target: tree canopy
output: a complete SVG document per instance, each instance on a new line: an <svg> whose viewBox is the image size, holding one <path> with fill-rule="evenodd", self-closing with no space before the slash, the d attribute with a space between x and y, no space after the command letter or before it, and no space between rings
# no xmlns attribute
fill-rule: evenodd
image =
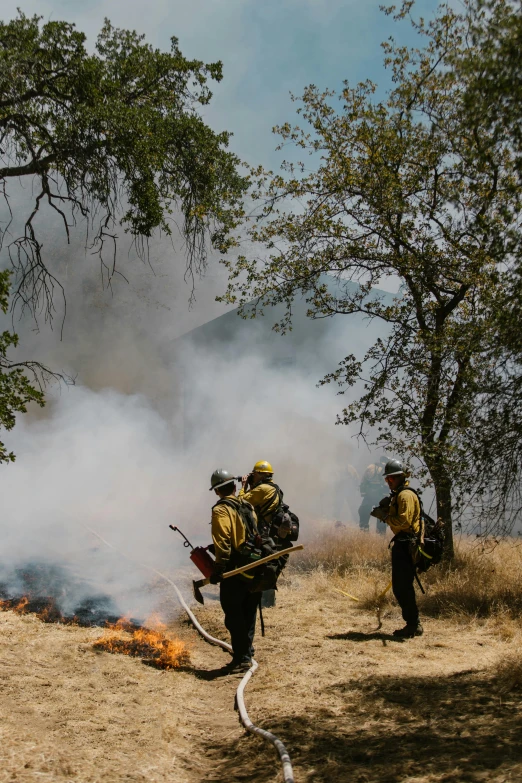
<svg viewBox="0 0 522 783"><path fill-rule="evenodd" d="M519 247L515 242L499 267L502 284L498 290L499 299L490 306L488 314L493 325L493 337L488 349L488 372L481 389L474 419L473 438L468 438L467 449L469 460L462 468L472 472L478 492L482 500L477 514L483 534L497 535L510 532L522 513L522 343L519 325L521 317L522 269ZM521 0L481 0L469 5L466 46L455 47L451 57L451 67L462 86L462 104L463 122L474 129L473 159L485 167L491 167L493 160L489 151L503 146L509 151L515 175L512 180L513 202L517 202L522 186L522 13Z"/></svg>
<svg viewBox="0 0 522 783"><path fill-rule="evenodd" d="M452 555L453 512L472 500L481 503L495 488L492 476L474 474L471 455L480 451L474 423L486 388L502 377L493 351L506 283L504 271L520 253L519 213L521 193L517 178L517 156L508 134L467 110L471 86L457 65L457 55L468 55L475 39L467 37L474 24L479 24L482 3L468 0L460 12L443 5L430 23L412 18L412 1L385 11L400 20L410 18L424 44L413 49L388 41L384 46L387 67L392 70L393 88L385 98L377 101L373 82L344 86L337 106L333 91L320 92L312 85L305 90L298 109L305 123L304 129L286 124L277 129L283 144L293 143L309 158L307 163L284 163L279 176L258 169L258 212L250 228L250 238L261 250L226 263L231 274L225 300L239 305L245 316L256 316L267 306L286 302L286 313L275 328L291 329L292 301L298 294L306 297L311 318L360 313L383 322L382 336L362 358L350 353L324 382L338 381L342 390L356 386L356 399L344 408L340 422L358 425L359 432L416 465L435 490L438 517L446 524L448 556ZM391 306L375 293L381 279L397 278L401 287ZM336 278L336 288L324 284L324 273ZM480 41L472 55L480 58ZM343 285L354 280L360 287Z"/></svg>
<svg viewBox="0 0 522 783"><path fill-rule="evenodd" d="M116 262L117 226L121 225L135 240L140 251L146 252L146 241L158 230L170 235L178 226L185 241L188 275L192 277L205 269L209 244L226 252L241 215L241 198L248 182L239 172L239 159L228 150L229 132L216 133L204 122L197 108L210 102L209 80L221 81L222 65L183 58L176 38L172 38L170 53L154 49L136 32L116 29L106 20L92 52L87 49L85 35L66 21L42 22L42 17L27 18L21 11L14 20L0 24L0 188L7 212L15 185L22 177L31 181L34 197L28 206L20 236L10 236L11 220L1 228L0 239L7 247L14 270L14 302L52 319L54 287L60 284L48 270L35 224L36 218L47 206L59 216L67 239L70 228L80 217L89 222L91 247L99 254L108 282L119 269Z"/></svg>
<svg viewBox="0 0 522 783"><path fill-rule="evenodd" d="M18 346L18 336L8 331L0 333L0 427L8 431L14 427L17 414L27 412L27 405L32 402L44 407L44 385L51 377L58 378L57 374L51 372L37 362L14 362L9 359L8 354L9 349ZM10 270L0 271L0 309L5 314L9 308L10 276ZM15 462L15 456L12 451L8 451L4 443L0 441L0 463Z"/></svg>
<svg viewBox="0 0 522 783"><path fill-rule="evenodd" d="M222 80L222 65L184 58L174 37L169 53L154 49L137 32L115 29L107 19L91 52L87 47L85 35L68 22L29 17L20 12L14 20L0 23L0 251L12 269L13 305L52 322L56 292L64 289L48 267L37 219L56 215L63 229L63 243L69 241L72 228L83 221L89 248L99 256L106 284L121 271L117 258L119 225L129 234L141 255L147 254L147 242L154 232L183 237L186 254L186 273L194 285L195 276L204 272L210 246L226 253L242 215L242 199L248 181L240 172L240 160L228 150L229 132L216 133L203 121L200 111L212 99L209 82ZM11 430L17 413L25 412L28 402L44 405L44 383L53 374L36 362L14 363L8 357L9 349L17 345L18 337L5 331L0 337L0 426ZM0 308L7 312L10 278L6 270L0 274ZM14 459L0 443L0 462ZM20 197L20 183L28 183L24 195Z"/></svg>

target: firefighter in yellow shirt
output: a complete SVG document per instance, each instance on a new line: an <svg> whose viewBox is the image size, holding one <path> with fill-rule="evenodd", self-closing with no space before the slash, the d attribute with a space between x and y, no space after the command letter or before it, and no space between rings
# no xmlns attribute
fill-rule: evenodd
<svg viewBox="0 0 522 783"><path fill-rule="evenodd" d="M251 473L242 477L242 488L239 492L239 497L243 499L252 505L256 514L258 527L260 534L270 536L276 544L282 548L292 545L288 542L297 540L299 531L297 518L276 527L273 523L274 516L283 504L283 493L279 486L273 481L273 469L271 464L265 460L257 461ZM275 590L266 590L262 592L261 606L265 608L275 605Z"/></svg>
<svg viewBox="0 0 522 783"><path fill-rule="evenodd" d="M372 515L388 524L394 535L392 542L392 587L395 597L401 608L406 627L394 631L393 635L400 638L409 638L422 635L423 629L420 623L414 588L415 568L411 553L411 543L418 537L421 523L421 508L418 496L410 487L403 464L396 460L389 460L384 469L384 478L390 490L390 496L381 500L379 505L372 510Z"/></svg>
<svg viewBox="0 0 522 783"><path fill-rule="evenodd" d="M250 668L252 661L253 649L259 594L251 592L247 575L237 575L222 580L223 573L236 567L235 559L240 548L246 539L246 529L239 509L242 504L249 505L236 497L236 487L233 475L224 469L218 469L212 474L210 491L214 491L219 499L212 509L211 528L215 561L214 572L209 579L212 584L220 583L220 601L225 617L225 625L230 634L233 654L231 663L226 667L227 673L245 672ZM254 526L255 515L249 507Z"/></svg>
<svg viewBox="0 0 522 783"><path fill-rule="evenodd" d="M273 482L273 469L270 463L266 461L258 461L250 474L242 477L242 487L238 494L253 506L256 511L260 533L269 535L273 514L279 507L283 494L278 485Z"/></svg>

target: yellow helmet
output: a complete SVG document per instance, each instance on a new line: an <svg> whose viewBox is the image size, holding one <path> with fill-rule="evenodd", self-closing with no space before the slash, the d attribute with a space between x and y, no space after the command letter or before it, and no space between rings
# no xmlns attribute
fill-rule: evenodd
<svg viewBox="0 0 522 783"><path fill-rule="evenodd" d="M254 466L252 472L268 474L273 474L273 469L271 465L268 461L264 460L262 461L258 461Z"/></svg>

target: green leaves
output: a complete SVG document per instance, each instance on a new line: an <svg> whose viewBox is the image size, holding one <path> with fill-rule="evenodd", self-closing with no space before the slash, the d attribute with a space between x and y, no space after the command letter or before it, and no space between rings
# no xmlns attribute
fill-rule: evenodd
<svg viewBox="0 0 522 783"><path fill-rule="evenodd" d="M187 274L190 279L204 271L210 245L224 252L235 242L233 233L242 218L242 199L249 181L239 172L240 160L228 151L229 133L215 133L204 122L198 111L211 100L210 82L222 79L222 65L184 58L174 37L169 53L154 49L136 32L115 29L106 19L92 52L86 48L86 36L69 23L18 14L12 22L0 23L0 193L8 220L0 221L0 241L14 269L14 306L31 309L36 319L42 312L48 321L54 316L53 291L62 287L47 269L35 219L47 210L55 211L64 229L63 241L68 241L70 227L80 220L86 221L93 250L99 255L106 284L118 270L115 247L118 224L137 239L136 248L146 254L146 240L159 230L169 235L179 225L187 252ZM54 374L34 362L11 364L6 353L18 340L7 332L0 336L0 427L12 429L17 413L23 413L31 401L43 406L43 386ZM14 237L10 198L20 179L28 178L27 192L35 195L24 216L19 209L15 219L23 222L22 234ZM5 312L8 305L8 272L0 273L0 305ZM0 443L0 462L15 459ZM110 243L110 264L105 261L106 242Z"/></svg>
<svg viewBox="0 0 522 783"><path fill-rule="evenodd" d="M30 383L25 373L26 368L32 371L38 381L40 366L35 363L28 364L10 364L7 354L9 348L14 347L18 344L18 336L6 331L0 334L0 427L10 431L14 426L17 413L26 413L29 402L34 402L43 408L44 403L44 396L42 390L37 388ZM7 312L9 299L9 285L10 271L1 271L0 276L0 306L3 312ZM4 444L0 440L0 463L15 461L15 456L12 452L8 452ZM43 378L41 372L39 377Z"/></svg>
<svg viewBox="0 0 522 783"><path fill-rule="evenodd" d="M413 3L405 1L395 18L410 18L421 39L422 47L410 50L390 40L384 45L387 65L392 69L394 86L385 100L376 101L374 84L345 85L336 109L331 91L321 93L312 85L305 90L300 107L305 129L284 124L277 130L285 143L291 142L318 163L314 169L297 164L283 164L283 174L258 173L257 213L249 231L251 239L260 249L258 255L225 262L231 276L225 300L239 304L249 317L267 306L286 303L286 313L275 327L282 331L291 328L291 305L296 294L306 295L311 318L358 313L382 322L382 336L361 360L349 355L325 381L361 390L340 416L341 423L356 424L364 438L371 432L376 442L425 468L437 494L438 512L446 524L451 551L452 508L477 488L474 476L460 469L469 452L469 437L483 386L492 370L488 355L495 329L490 305L506 282L501 271L522 248L518 222L520 194L514 184L516 157L506 137L500 137L466 112L468 86L452 65L467 45L470 17L443 6L431 23L411 18ZM375 292L381 278L398 278L401 290L391 305Z"/></svg>
<svg viewBox="0 0 522 783"><path fill-rule="evenodd" d="M209 244L225 252L233 240L229 237L242 218L242 198L249 181L239 173L240 160L227 150L229 133L213 133L197 111L211 100L210 80L222 80L222 65L183 58L176 39L172 37L170 53L154 49L136 32L114 29L107 19L97 39L94 54L87 52L84 35L66 22L45 22L39 17L28 18L20 12L16 19L0 25L0 183L7 206L11 179L22 176L36 176L34 210L54 209L63 222L65 234L78 215L90 221L93 248L103 257L105 239L113 236L116 224L120 222L131 235L146 239L159 230L171 234L173 213L182 214L181 231L186 244L188 270L191 275L204 271ZM53 318L52 284L35 230L35 211L28 209L23 235L9 243L9 253L16 272L15 300L31 307L36 313L42 306L47 318Z"/></svg>

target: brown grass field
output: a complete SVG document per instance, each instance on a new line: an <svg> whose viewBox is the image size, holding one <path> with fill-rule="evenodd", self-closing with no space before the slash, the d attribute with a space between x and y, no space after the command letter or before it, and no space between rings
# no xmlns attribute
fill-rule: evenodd
<svg viewBox="0 0 522 783"><path fill-rule="evenodd" d="M461 542L456 563L450 570L434 569L424 577L426 596L419 597L425 636L400 643L389 634L403 623L391 594L376 600L390 579L388 543L372 535L328 532L326 525L319 539L310 542L283 576L275 608L265 610L266 638L256 637L256 657L261 667L247 688L246 701L252 721L276 733L285 743L293 760L296 782L427 783L471 781L522 781L522 621L522 547L507 542L482 553L472 542ZM226 653L203 642L178 611L169 587L155 585L162 613L170 618L162 650L183 649L178 669L161 668L141 637L137 642L129 632L42 623L37 617L8 611L0 614L0 662L2 723L0 781L157 782L249 781L265 783L283 780L274 748L242 730L233 707L238 677L216 677L217 670L229 659ZM213 634L227 640L215 588L206 589L206 605L196 610L203 625ZM114 655L94 643L118 633ZM137 656L123 655L125 639ZM357 602L335 591L334 587L360 598Z"/></svg>

